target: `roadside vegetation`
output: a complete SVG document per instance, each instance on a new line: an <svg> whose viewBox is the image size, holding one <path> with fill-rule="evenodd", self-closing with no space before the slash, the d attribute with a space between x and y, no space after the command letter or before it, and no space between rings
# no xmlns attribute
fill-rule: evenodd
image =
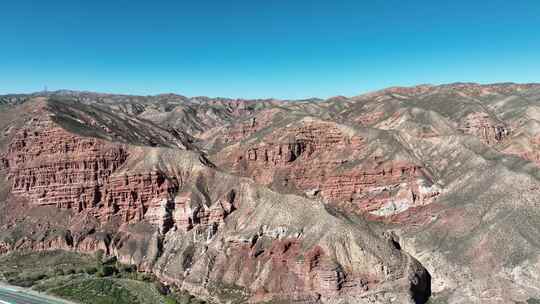
<svg viewBox="0 0 540 304"><path fill-rule="evenodd" d="M94 256L62 251L47 251L43 252L21 253L13 253L0 257L0 279L12 285L30 288L79 303L88 304L201 304L208 303L182 291L172 290L168 287L163 285L152 275L138 271L136 265L127 265L119 263L115 258L105 258L103 252L98 251Z"/></svg>

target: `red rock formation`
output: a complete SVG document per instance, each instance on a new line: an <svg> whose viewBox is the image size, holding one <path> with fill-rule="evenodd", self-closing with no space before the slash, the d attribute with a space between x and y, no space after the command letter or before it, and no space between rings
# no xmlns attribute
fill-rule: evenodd
<svg viewBox="0 0 540 304"><path fill-rule="evenodd" d="M376 111L374 112L364 113L360 115L353 120L356 124L357 123L362 126L369 126L378 122L385 116L385 113L381 111Z"/></svg>
<svg viewBox="0 0 540 304"><path fill-rule="evenodd" d="M424 185L428 180L427 175L421 167L410 164L396 162L398 163L389 163L384 167L362 171L353 171L343 175L334 176L330 176L321 187L321 195L335 202L349 202L356 210L371 212L381 215L392 214L402 212L410 207L428 204L432 202L440 193L440 188L430 185Z"/></svg>
<svg viewBox="0 0 540 304"><path fill-rule="evenodd" d="M256 292L264 299L276 299L315 302L324 297L359 295L407 276L403 270L392 270L392 277L377 268L371 268L372 259L384 265L402 265L404 253L396 252L374 236L369 242L353 238L362 231L336 218L320 205L312 210L310 217L305 215L315 202L295 196L282 196L245 180L216 171L212 168L177 155L178 150L136 147L83 136L63 129L60 122L43 113L36 116L15 134L2 157L2 163L11 184L10 204L15 205L18 200L39 212L46 209L63 215L54 220L50 213L30 219L18 218L5 229L25 228L28 234L10 242L0 243L0 253L15 250L73 250L89 253L100 249L124 262L138 264L140 269L152 271L165 280L170 260L173 267L181 260L182 271L172 271L174 282L195 291L210 284L227 283L246 288L248 296ZM268 172L271 181L277 181L286 173L290 184L305 189L320 188L319 192L330 200L346 198L354 191L378 185L379 175L386 176L386 180L397 183L416 178L420 169L409 164L394 168L398 173L379 171L380 167L366 168L364 175L353 175L359 171L336 170L353 156L363 156L367 142L352 130L335 124L305 119L303 123L287 129L282 138L272 138L241 152L239 165L250 172ZM359 256L367 257L352 266L349 260L335 252L333 235L348 235L339 241L343 247L354 247ZM323 243L318 231L302 234L319 220L326 221L331 228L340 227L340 233L328 233ZM303 203L303 210L289 213L268 202L274 198L288 209ZM268 224L268 230L251 218L255 210ZM382 258L369 253L371 246L378 252L381 245L384 249ZM408 285L395 291L409 297ZM258 229L262 232L246 241L242 239ZM354 269L358 264L366 266L366 273ZM172 242L189 248L165 247ZM257 128L242 133L240 137L256 132ZM295 234L283 232L293 226ZM191 269L193 263L205 269ZM189 174L177 172L183 170L186 166ZM244 187L237 195L236 187ZM228 237L237 242L227 242Z"/></svg>
<svg viewBox="0 0 540 304"><path fill-rule="evenodd" d="M260 130L261 126L261 122L257 120L257 118L253 116L247 123L243 123L239 126L235 126L234 128L230 128L224 138L225 143L232 142L236 142L242 139L246 138Z"/></svg>
<svg viewBox="0 0 540 304"><path fill-rule="evenodd" d="M152 223L162 226L164 222L170 221L169 216L166 210L178 188L176 181L170 179L160 172L148 172L144 173L133 173L111 177L102 189L103 204L107 211L106 218L116 215L121 215L124 222L142 221L145 218Z"/></svg>
<svg viewBox="0 0 540 304"><path fill-rule="evenodd" d="M115 171L128 159L128 148L123 145L110 143L99 139L84 137L70 133L55 123L47 116L34 117L23 129L17 132L8 147L7 151L2 157L3 166L8 172L12 194L26 197L35 205L53 205L62 209L72 209L77 212L88 211L96 217L108 222L113 216L119 216L124 223L140 221L146 216L148 221L157 225L170 225L170 215L166 210L178 188L177 182L157 172L132 173L114 176Z"/></svg>
<svg viewBox="0 0 540 304"><path fill-rule="evenodd" d="M33 118L26 127L18 131L8 147L7 151L2 157L2 162L8 171L8 177L11 182L12 193L29 197L35 204L44 205L55 205L61 208L75 209L79 211L94 207L100 200L100 187L107 182L108 177L127 159L127 151L123 146L110 144L94 138L86 138L71 134L66 131L47 118Z"/></svg>
<svg viewBox="0 0 540 304"><path fill-rule="evenodd" d="M477 113L473 113L467 116L459 129L463 132L477 137L485 143L488 144L496 144L504 140L510 133L508 127L501 123L495 122L487 113L479 112Z"/></svg>
<svg viewBox="0 0 540 304"><path fill-rule="evenodd" d="M225 165L232 165L235 171L251 177L260 183L280 188L291 188L306 191L311 195L318 195L331 202L342 205L347 204L358 212L378 212L382 215L400 212L412 206L430 204L440 193L440 188L432 185L428 174L421 166L406 162L394 161L381 162L377 159L369 159L361 165L347 165L352 160L366 157L366 149L368 144L365 139L357 135L352 131L332 123L308 120L299 125L283 128L266 136L261 142L245 146L234 146L228 158L217 159Z"/></svg>
<svg viewBox="0 0 540 304"><path fill-rule="evenodd" d="M234 124L228 127L225 131L222 139L224 143L234 143L247 138L252 135L268 126L276 114L281 110L273 108L273 109L264 110L259 113L255 116L246 121Z"/></svg>
<svg viewBox="0 0 540 304"><path fill-rule="evenodd" d="M262 166L275 168L276 165L285 166L293 163L296 159L309 160L316 160L317 156L324 154L338 151L342 149L354 149L356 153L361 152L365 145L365 140L357 136L348 137L343 131L338 129L333 123L311 123L309 122L297 127L285 128L276 132L280 138L275 142L271 135L266 137L260 144L251 146L244 151L236 160L237 166L246 166L245 162L256 163ZM332 161L329 163L340 163L340 161ZM282 142L285 138L288 142Z"/></svg>
<svg viewBox="0 0 540 304"><path fill-rule="evenodd" d="M295 301L309 303L309 300L316 300L322 296L331 297L347 294L362 294L369 290L371 286L375 286L381 278L375 278L368 275L354 274L349 276L343 268L329 257L326 251L317 245L308 250L302 249L302 242L297 239L277 239L269 240L264 235L247 243L234 244L230 250L231 260L226 264L219 260L225 257L219 256L216 262L217 267L214 271L212 276L220 280L232 282L239 282L243 285L255 289L253 300L259 301L278 300L290 300L292 294ZM263 281L254 276L257 272L258 265L265 265L268 270Z"/></svg>
<svg viewBox="0 0 540 304"><path fill-rule="evenodd" d="M219 226L223 224L226 217L236 209L235 202L236 192L232 190L223 197L219 199L210 206L209 207L203 204L192 202L192 192L183 192L178 194L175 199L175 205L172 217L178 228L188 231L197 226L203 230L207 229L214 230Z"/></svg>

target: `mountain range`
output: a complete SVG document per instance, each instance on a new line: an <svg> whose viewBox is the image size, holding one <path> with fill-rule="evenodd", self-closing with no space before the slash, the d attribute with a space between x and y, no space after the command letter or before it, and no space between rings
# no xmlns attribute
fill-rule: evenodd
<svg viewBox="0 0 540 304"><path fill-rule="evenodd" d="M497 303L540 303L540 84L456 84L395 87L353 97L298 100L207 98L176 95L136 96L73 91L43 92L0 96L0 253L59 250L92 253L100 250L157 277L161 282L216 303Z"/></svg>

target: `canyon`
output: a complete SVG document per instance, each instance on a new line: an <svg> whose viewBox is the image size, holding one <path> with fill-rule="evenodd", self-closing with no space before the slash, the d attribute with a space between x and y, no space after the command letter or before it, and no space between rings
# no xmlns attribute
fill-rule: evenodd
<svg viewBox="0 0 540 304"><path fill-rule="evenodd" d="M358 96L294 101L209 98L190 98L178 95L136 96L67 91L0 96L0 254L21 251L61 250L92 253L102 249L106 254L156 276L160 281L216 303L402 303L425 303L430 299L444 303L523 303L539 299L540 253L537 240L540 236L540 84L490 84L458 83L446 85L391 88Z"/></svg>

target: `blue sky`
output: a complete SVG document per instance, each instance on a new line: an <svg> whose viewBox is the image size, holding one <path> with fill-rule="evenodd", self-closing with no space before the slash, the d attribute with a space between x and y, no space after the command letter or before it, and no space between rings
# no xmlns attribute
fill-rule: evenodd
<svg viewBox="0 0 540 304"><path fill-rule="evenodd" d="M362 1L358 0L309 1L299 0L160 1L104 1L100 0L38 1L17 0L0 2L0 93L39 91L46 84L50 90L70 89L139 94L154 94L172 92L192 96L198 95L255 98L260 97L291 98L349 96L389 86L470 81L485 83L510 81L519 82L540 82L540 0L489 1L385 0Z"/></svg>

